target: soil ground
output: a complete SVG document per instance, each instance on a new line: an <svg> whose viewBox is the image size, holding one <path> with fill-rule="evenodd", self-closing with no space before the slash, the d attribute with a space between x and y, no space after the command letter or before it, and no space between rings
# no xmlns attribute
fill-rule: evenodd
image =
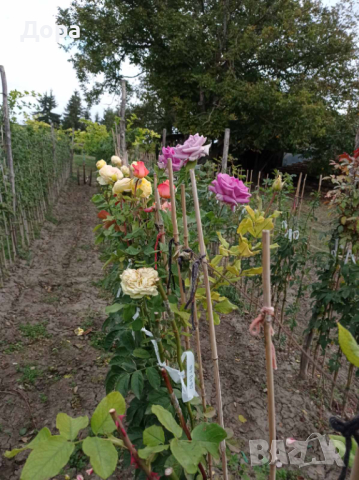
<svg viewBox="0 0 359 480"><path fill-rule="evenodd" d="M97 224L96 212L90 200L96 188L69 183L53 212L53 222L46 222L39 237L32 246L32 257L28 260L21 260L0 294L2 334L0 348L0 447L2 453L29 441L37 429L47 426L55 433L55 416L60 410L72 416L90 415L105 393L104 382L109 358L99 347L101 343L101 326L105 318L105 306L112 301L96 284L103 274L98 250L94 243L93 227ZM248 455L250 439L266 439L268 434L265 362L263 340L250 337L248 329L252 317L240 310L236 315L224 317L220 326L216 329L217 335L225 421L226 426L232 428L242 450ZM328 421L330 414L317 396L316 381L314 385L298 380L299 352L291 351L288 359L287 353L277 348L278 370L275 375L277 423L278 438L284 440L290 437L305 441L314 432L328 432ZM206 322L202 322L202 345L208 401L215 407L215 393L212 378L211 354ZM340 468L317 465L297 470L293 479L335 479L339 476ZM0 459L0 480L18 480L27 454L20 454L13 460ZM87 466L80 457L73 461L72 475L84 471ZM238 456L235 452L231 460L231 471L238 479ZM74 331L80 326L87 334L79 337ZM124 478L124 474L117 474L110 478ZM303 313L298 320L305 324ZM285 465L280 471L289 470ZM318 450L314 444L313 452Z"/></svg>

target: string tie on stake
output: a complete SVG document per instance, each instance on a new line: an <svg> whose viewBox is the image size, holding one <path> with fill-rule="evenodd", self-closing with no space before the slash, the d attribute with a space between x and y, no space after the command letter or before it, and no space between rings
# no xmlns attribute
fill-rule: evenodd
<svg viewBox="0 0 359 480"><path fill-rule="evenodd" d="M343 456L344 465L338 480L345 480L349 464L350 456L352 445L352 436L359 445L359 415L353 419L347 422L343 422L343 421L335 417L331 417L329 420L331 427L336 431L342 434L345 439L345 443L346 447L344 457Z"/></svg>
<svg viewBox="0 0 359 480"><path fill-rule="evenodd" d="M250 334L257 337L261 333L261 329L264 328L264 324L266 315L273 317L274 315L274 307L268 307L264 306L261 310L259 315L254 319L250 325L249 330ZM273 343L271 344L272 354L273 369L277 371L277 365L275 348ZM274 330L271 324L270 329L272 337L274 334Z"/></svg>

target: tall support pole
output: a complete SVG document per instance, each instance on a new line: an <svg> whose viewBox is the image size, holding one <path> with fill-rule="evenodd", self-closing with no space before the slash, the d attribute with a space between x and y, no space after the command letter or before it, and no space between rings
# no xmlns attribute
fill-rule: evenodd
<svg viewBox="0 0 359 480"><path fill-rule="evenodd" d="M162 134L162 147L166 147L166 138L167 132L166 128L164 128Z"/></svg>
<svg viewBox="0 0 359 480"><path fill-rule="evenodd" d="M274 386L273 363L272 354L273 356L272 343L272 318L270 315L266 315L264 321L264 329L266 349L267 392L268 404L269 433L270 449L272 456L270 468L269 480L275 480L276 476L276 463L275 459L276 451L276 426L275 403ZM270 267L270 231L266 230L263 230L262 235L262 243L263 251L262 264L263 268L262 272L263 290L263 299L264 307L271 308L271 290Z"/></svg>
<svg viewBox="0 0 359 480"><path fill-rule="evenodd" d="M203 263L203 276L207 301L207 311L209 327L210 340L215 384L217 403L218 420L221 427L224 428L223 408L222 399L219 368L216 335L214 323L213 311L208 271L208 267L205 257ZM206 250L203 233L196 181L195 172L192 168L190 172L195 213L196 217L200 255L202 256L206 256ZM224 480L228 479L227 461L226 454L226 449L225 440L220 444L221 451L223 478Z"/></svg>
<svg viewBox="0 0 359 480"><path fill-rule="evenodd" d="M228 153L229 149L230 129L228 128L225 129L224 142L222 160L222 173L227 173Z"/></svg>
<svg viewBox="0 0 359 480"><path fill-rule="evenodd" d="M4 67L0 65L0 73L2 85L3 105L4 126L5 152L6 150L7 165L9 169L11 190L13 198L13 210L15 216L16 206L15 177L13 159L12 154L11 135L10 122L8 102L8 92L6 75Z"/></svg>

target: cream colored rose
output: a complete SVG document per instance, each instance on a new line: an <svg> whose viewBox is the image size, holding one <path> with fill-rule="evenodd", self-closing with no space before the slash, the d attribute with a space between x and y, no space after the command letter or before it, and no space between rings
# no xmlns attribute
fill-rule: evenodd
<svg viewBox="0 0 359 480"><path fill-rule="evenodd" d="M135 192L137 192L140 188L142 192L140 196L142 198L148 198L152 193L152 186L150 182L146 179L144 178L140 179L134 178L131 180L131 184L132 192L135 196Z"/></svg>
<svg viewBox="0 0 359 480"><path fill-rule="evenodd" d="M158 295L157 287L156 284L159 280L158 273L155 269L151 268L140 268L138 269L127 269L120 275L121 281L121 286L124 293L128 295L132 298L137 299L141 298L147 295L152 296Z"/></svg>
<svg viewBox="0 0 359 480"><path fill-rule="evenodd" d="M113 167L110 165L106 165L100 169L98 173L99 173L99 178L98 176L97 180L101 185L105 185L112 184L118 180L119 180L123 178L123 174L119 168Z"/></svg>
<svg viewBox="0 0 359 480"><path fill-rule="evenodd" d="M99 170L108 164L103 160L99 160L96 164L97 169Z"/></svg>
<svg viewBox="0 0 359 480"><path fill-rule="evenodd" d="M121 194L124 192L131 192L131 179L129 178L121 178L123 179L119 180L114 184L113 189L113 194L117 194L115 195Z"/></svg>
<svg viewBox="0 0 359 480"><path fill-rule="evenodd" d="M125 165L124 165L120 168L122 172L125 177L129 177L130 173L129 167Z"/></svg>
<svg viewBox="0 0 359 480"><path fill-rule="evenodd" d="M120 167L122 164L122 160L117 156L115 155L111 157L111 163L116 166Z"/></svg>

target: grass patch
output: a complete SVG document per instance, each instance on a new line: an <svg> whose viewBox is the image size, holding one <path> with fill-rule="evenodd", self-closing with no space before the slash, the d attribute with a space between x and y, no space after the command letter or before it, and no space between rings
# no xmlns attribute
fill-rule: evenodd
<svg viewBox="0 0 359 480"><path fill-rule="evenodd" d="M46 296L43 300L43 302L49 304L53 304L59 302L60 298L59 296L55 295L48 295L50 296Z"/></svg>
<svg viewBox="0 0 359 480"><path fill-rule="evenodd" d="M10 344L4 341L1 341L0 345L6 347L3 351L4 354L11 354L13 353L22 351L24 347L23 343L20 341L16 343L10 343Z"/></svg>
<svg viewBox="0 0 359 480"><path fill-rule="evenodd" d="M19 377L18 382L27 384L34 385L37 379L42 376L42 371L35 366L27 365L26 365L22 367L18 366L17 371L22 374L20 378Z"/></svg>
<svg viewBox="0 0 359 480"><path fill-rule="evenodd" d="M33 339L48 338L52 337L51 336L47 331L47 322L39 322L41 323L34 324L32 325L28 323L29 324L20 324L19 329L23 336Z"/></svg>
<svg viewBox="0 0 359 480"><path fill-rule="evenodd" d="M77 170L77 166L82 168L84 161L87 168L86 171L90 172L89 171L89 169L92 168L94 172L95 169L96 171L96 159L95 157L86 155L87 156L80 155L78 154L74 154L74 170ZM82 174L82 169L81 172Z"/></svg>

